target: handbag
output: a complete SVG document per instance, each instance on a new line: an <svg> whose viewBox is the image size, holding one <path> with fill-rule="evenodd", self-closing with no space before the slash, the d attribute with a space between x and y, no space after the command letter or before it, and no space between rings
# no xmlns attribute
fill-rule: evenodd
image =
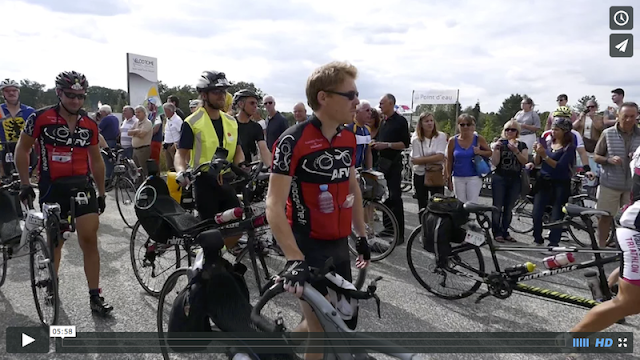
<svg viewBox="0 0 640 360"><path fill-rule="evenodd" d="M521 172L520 181L521 179L521 190L520 195L521 199L525 199L527 195L531 192L530 179L529 173L524 167Z"/></svg>
<svg viewBox="0 0 640 360"><path fill-rule="evenodd" d="M476 170L479 176L484 177L490 173L491 171L491 166L487 159L479 155L475 155L473 158L473 162Z"/></svg>
<svg viewBox="0 0 640 360"><path fill-rule="evenodd" d="M424 185L430 187L443 187L445 184L443 172L444 168L442 164L425 164ZM421 141L420 147L421 149L421 153L423 157L425 156L423 147Z"/></svg>

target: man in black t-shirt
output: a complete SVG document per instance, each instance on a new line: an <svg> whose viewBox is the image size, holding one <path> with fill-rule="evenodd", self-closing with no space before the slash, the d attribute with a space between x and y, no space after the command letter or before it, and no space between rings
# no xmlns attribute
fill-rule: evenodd
<svg viewBox="0 0 640 360"><path fill-rule="evenodd" d="M237 112L236 119L238 123L238 135L245 157L247 163L257 158L259 149L260 160L264 163L265 167L271 167L271 154L264 139L263 128L256 122L250 119L257 111L260 98L255 92L247 89L243 89L235 93L233 99L233 107Z"/></svg>
<svg viewBox="0 0 640 360"><path fill-rule="evenodd" d="M378 166L379 170L384 173L389 192L389 198L384 202L392 211L395 216L398 223L400 238L398 244L404 243L404 214L401 185L402 181L402 151L410 146L410 139L408 125L406 119L395 111L396 98L391 94L387 94L380 99L380 108L382 113L386 115L386 119L382 124L378 133L378 140L371 143L373 149L380 151L379 155ZM387 221L384 221L386 227Z"/></svg>

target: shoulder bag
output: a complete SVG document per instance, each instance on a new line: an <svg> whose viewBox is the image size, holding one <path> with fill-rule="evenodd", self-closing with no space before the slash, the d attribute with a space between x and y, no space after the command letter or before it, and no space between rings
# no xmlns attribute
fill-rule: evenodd
<svg viewBox="0 0 640 360"><path fill-rule="evenodd" d="M434 163L430 164L425 164L424 185L430 187L441 187L445 185L443 170L444 168L442 164L437 164ZM422 156L425 156L424 152L423 143L424 139L420 144Z"/></svg>

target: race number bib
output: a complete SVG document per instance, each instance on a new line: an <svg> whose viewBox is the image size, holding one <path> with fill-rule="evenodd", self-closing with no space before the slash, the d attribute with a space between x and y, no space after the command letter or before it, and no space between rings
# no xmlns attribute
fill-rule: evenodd
<svg viewBox="0 0 640 360"><path fill-rule="evenodd" d="M52 154L52 161L55 162L62 163L66 163L71 162L72 157L72 153L70 152L60 152L54 151Z"/></svg>

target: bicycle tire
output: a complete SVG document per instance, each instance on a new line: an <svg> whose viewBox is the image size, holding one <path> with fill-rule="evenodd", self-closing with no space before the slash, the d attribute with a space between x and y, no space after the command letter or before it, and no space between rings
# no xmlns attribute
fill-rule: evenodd
<svg viewBox="0 0 640 360"><path fill-rule="evenodd" d="M167 350L163 325L164 321L164 313L165 299L170 292L174 289L176 284L179 277L183 276L187 276L187 268L179 268L172 273L167 279L158 295L158 300L157 317L156 315L157 322L157 326L159 343L164 360L169 360L169 353Z"/></svg>
<svg viewBox="0 0 640 360"><path fill-rule="evenodd" d="M155 297L159 296L160 292L162 288L158 290L151 288L142 278L135 255L137 250L135 244L135 236L141 226L140 221L137 221L133 228L130 240L129 252L134 274L137 280L144 290L149 294ZM180 245L174 245L173 248L175 249L176 257L175 269L179 269L181 264L180 249ZM171 251L171 248L167 248L165 252Z"/></svg>
<svg viewBox="0 0 640 360"><path fill-rule="evenodd" d="M435 287L425 281L418 273L416 265L426 265L424 259L417 261L414 260L411 251L414 245L421 246L421 241L416 241L417 239L422 237L422 227L420 226L415 229L411 234L407 243L407 260L411 273L418 283L428 291L438 297L449 300L456 300L468 297L475 293L484 282L474 281L470 288L458 294L452 295L445 294L435 289ZM471 253L471 249L478 260L478 272L483 273L485 267L482 253L478 247L471 247L463 252ZM435 271L435 255L433 255L434 269L431 271ZM449 262L456 261L451 256ZM425 253L429 253L427 251L421 248L420 250ZM445 270L448 275L455 275Z"/></svg>
<svg viewBox="0 0 640 360"><path fill-rule="evenodd" d="M529 204L534 205L531 202L525 199L518 199L512 211L512 219L509 228L513 232L521 234L526 234L533 231L533 224L532 211L530 212L524 208ZM514 220L523 226L516 228L514 225ZM525 218L525 221L531 221L531 223L520 221Z"/></svg>
<svg viewBox="0 0 640 360"><path fill-rule="evenodd" d="M114 187L115 193L115 197L118 210L121 217L125 223L127 227L133 229L132 219L127 220L127 216L124 215L122 208L126 205L121 205L120 199L124 201L128 199L121 199L120 192L121 189L127 188L131 189L134 196L134 198L130 199L132 206L135 198L136 189L135 185L127 178L123 177L119 177Z"/></svg>
<svg viewBox="0 0 640 360"><path fill-rule="evenodd" d="M4 246L0 246L0 252L2 252L2 262L0 265L0 288L4 283L6 278L7 272L8 257L7 250Z"/></svg>
<svg viewBox="0 0 640 360"><path fill-rule="evenodd" d="M29 255L31 286L37 313L40 319L42 325L46 328L57 323L59 315L59 306L60 301L59 297L57 277L55 273L53 257L50 256L49 247L47 243L41 235L36 235L29 241L30 257ZM37 246L39 245L46 260L44 261L49 277L49 285L51 288L52 298L53 316L50 322L45 322L44 317L43 310L38 300L38 287L42 287L41 282L36 280L35 276L36 256ZM38 267L40 264L38 261Z"/></svg>
<svg viewBox="0 0 640 360"><path fill-rule="evenodd" d="M365 208L371 205L374 207L374 210L378 209L379 210L385 215L391 220L394 234L393 239L389 244L388 248L385 252L375 256L373 251L371 254L370 262L376 262L384 259L390 255L396 247L399 241L400 236L399 229L399 225L392 211L385 205L377 201L365 200L363 204ZM358 255L357 251L354 245L355 241L357 240L357 236L352 232L349 237L349 249L352 254L356 256Z"/></svg>

